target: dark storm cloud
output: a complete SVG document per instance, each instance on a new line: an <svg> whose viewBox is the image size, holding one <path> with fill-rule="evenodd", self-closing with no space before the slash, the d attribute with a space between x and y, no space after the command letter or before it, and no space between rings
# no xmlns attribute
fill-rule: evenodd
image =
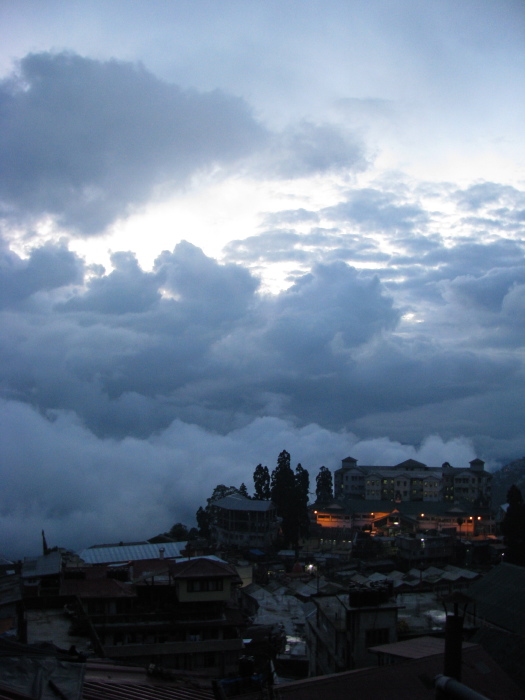
<svg viewBox="0 0 525 700"><path fill-rule="evenodd" d="M229 163L259 147L265 138L265 131L255 120L243 100L219 92L199 93L162 82L140 66L115 61L101 62L71 54L30 54L20 61L18 73L0 83L0 195L5 215L16 218L49 214L56 217L61 225L87 233L97 233L151 196L153 187L171 181L180 184L200 169L219 163Z"/></svg>
<svg viewBox="0 0 525 700"><path fill-rule="evenodd" d="M161 81L140 65L114 61L101 62L69 53L41 53L28 55L20 61L17 72L0 82L0 211L8 221L18 223L51 215L63 229L84 234L98 234L118 218L127 216L153 197L165 195L184 184L194 175L217 166L228 168L235 163L237 168L265 178L297 178L334 170L359 170L366 166L362 147L353 136L334 125L302 122L271 133L254 117L246 101L218 90L202 93Z"/></svg>
<svg viewBox="0 0 525 700"><path fill-rule="evenodd" d="M524 266L502 269L494 269L477 277L468 274L457 277L446 284L446 292L457 303L469 308L487 309L492 312L497 312L501 311L505 299L511 290L517 286L522 286L525 281L525 259Z"/></svg>
<svg viewBox="0 0 525 700"><path fill-rule="evenodd" d="M325 358L316 356L312 350L325 349L338 336L347 348L361 345L383 330L392 329L398 319L398 312L394 309L392 298L386 295L377 277L370 279L342 262L315 266L310 274L304 276L276 299L276 313L269 336L276 341L276 347L285 348L288 343L295 348L300 338L305 344L303 348L299 348L298 357L292 356L295 363L301 357L309 362L318 362L322 368Z"/></svg>
<svg viewBox="0 0 525 700"><path fill-rule="evenodd" d="M72 284L81 282L83 274L83 263L63 245L48 244L32 251L28 258L22 259L7 248L0 249L0 287L1 291L0 306L8 306L26 299L40 291L48 291Z"/></svg>
<svg viewBox="0 0 525 700"><path fill-rule="evenodd" d="M112 254L111 261L114 269L108 274L90 280L87 290L82 294L77 294L58 307L65 311L91 311L96 313L109 314L140 313L152 307L161 297L158 288L158 282L155 275L143 272L139 267L135 256L131 253L120 253Z"/></svg>
<svg viewBox="0 0 525 700"><path fill-rule="evenodd" d="M177 305L184 308L184 315L201 324L220 325L232 321L245 313L252 302L259 283L245 268L231 264L219 265L216 261L208 257L198 248L190 243L184 241L177 245L173 253L164 252L155 262L155 269L165 288L177 296Z"/></svg>
<svg viewBox="0 0 525 700"><path fill-rule="evenodd" d="M278 394L296 391L304 372L336 372L347 360L332 347L351 348L367 342L376 334L393 327L399 315L377 279L362 276L342 262L318 266L274 300L256 297L258 281L246 270L235 265L219 265L189 243L179 244L173 252L159 256L153 274L142 271L129 253L114 257L118 267L106 276L92 278L64 303L62 292L53 310L52 295L25 313L5 315L2 351L4 386L8 396L23 398L43 409L74 409L93 430L103 434L147 434L154 423L163 428L193 403L205 402L212 420L216 411L252 414L256 405L261 405L260 392Z"/></svg>

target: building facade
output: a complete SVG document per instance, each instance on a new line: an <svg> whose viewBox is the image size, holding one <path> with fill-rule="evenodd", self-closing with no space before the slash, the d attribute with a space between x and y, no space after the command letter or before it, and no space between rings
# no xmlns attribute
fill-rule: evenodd
<svg viewBox="0 0 525 700"><path fill-rule="evenodd" d="M310 667L309 676L332 674L376 664L376 656L369 651L370 647L397 641L397 627L398 607L393 600L391 590L388 585L373 588L359 587L347 594L320 597L313 599L317 609L307 619L307 642L309 650Z"/></svg>
<svg viewBox="0 0 525 700"><path fill-rule="evenodd" d="M237 671L239 659L244 649L242 630L245 622L236 601L236 590L242 583L235 569L226 563L215 558L203 557L183 561L163 560L143 560L117 566L105 565L80 568L63 574L60 593L62 600L67 602L77 634L89 634L94 648L99 655L121 663L146 666L153 663L168 668L201 673L215 677L221 677Z"/></svg>
<svg viewBox="0 0 525 700"><path fill-rule="evenodd" d="M233 494L213 502L213 517L212 531L218 547L251 548L264 548L270 546L277 536L280 521L276 513L276 507L271 501L251 499L239 494Z"/></svg>
<svg viewBox="0 0 525 700"><path fill-rule="evenodd" d="M447 461L440 467L431 467L415 460L410 459L393 466L358 466L356 458L348 457L343 459L341 468L334 472L334 491L336 499L361 499L369 501L428 502L448 502L465 501L482 506L490 506L491 498L491 474L485 470L485 463L480 459L471 460L468 468L454 468Z"/></svg>

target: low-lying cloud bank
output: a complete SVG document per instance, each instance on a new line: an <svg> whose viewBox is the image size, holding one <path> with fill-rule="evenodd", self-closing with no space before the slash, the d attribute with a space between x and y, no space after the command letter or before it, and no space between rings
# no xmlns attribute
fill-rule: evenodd
<svg viewBox="0 0 525 700"><path fill-rule="evenodd" d="M40 530L45 529L48 544L68 547L77 550L95 543L143 539L167 530L176 522L195 523L195 513L218 483L239 486L243 482L253 491L252 475L257 464L262 462L273 469L281 449L289 450L294 465L299 462L310 471L311 486L315 491L315 477L321 465L334 469L339 467L341 459L351 454L363 464L394 464L410 457L434 465L447 461L459 466L466 465L475 455L471 441L461 438L445 441L436 436L429 437L417 448L386 439L360 440L350 433L329 431L313 423L300 428L280 418L258 418L241 428L222 435L176 420L165 430L146 439L127 437L120 440L96 437L72 412L56 411L43 415L27 404L1 400L0 404L2 452L0 511L1 551L5 556L16 557L39 553L41 544Z"/></svg>

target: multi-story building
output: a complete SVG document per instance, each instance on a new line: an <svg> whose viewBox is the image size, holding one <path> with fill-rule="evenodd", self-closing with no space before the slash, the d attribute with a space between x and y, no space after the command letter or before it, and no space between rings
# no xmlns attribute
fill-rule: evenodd
<svg viewBox="0 0 525 700"><path fill-rule="evenodd" d="M313 599L316 609L307 619L307 639L310 663L309 676L331 674L372 665L376 662L376 658L369 648L378 645L397 641L397 625L398 607L393 600L391 590L388 585L379 585L375 588L361 587L344 594L317 597Z"/></svg>
<svg viewBox="0 0 525 700"><path fill-rule="evenodd" d="M212 531L219 547L256 548L265 548L272 544L276 537L278 532L280 521L276 513L276 508L272 501L251 499L236 493L213 502L213 516Z"/></svg>
<svg viewBox="0 0 525 700"><path fill-rule="evenodd" d="M60 596L68 605L77 634L88 633L98 655L121 662L145 666L156 662L167 668L203 673L216 677L222 677L237 671L239 659L244 649L242 630L245 621L235 601L235 591L241 582L236 570L226 563L215 558L204 557L178 561L157 559L131 562L125 565L90 566L64 572L61 583Z"/></svg>
<svg viewBox="0 0 525 700"><path fill-rule="evenodd" d="M348 457L342 460L342 467L334 472L334 485L335 497L342 500L355 499L401 502L405 501L426 502L449 502L464 501L482 506L489 506L491 498L491 474L485 470L482 459L475 459L470 462L469 468L454 468L447 461L440 467L430 467L423 463L410 459L393 466L358 466L356 458Z"/></svg>

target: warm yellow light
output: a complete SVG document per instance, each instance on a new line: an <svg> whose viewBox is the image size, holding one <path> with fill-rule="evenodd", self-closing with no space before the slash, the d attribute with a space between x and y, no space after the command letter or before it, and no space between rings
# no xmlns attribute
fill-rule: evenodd
<svg viewBox="0 0 525 700"><path fill-rule="evenodd" d="M421 512L420 517L424 517L425 515L426 514L422 513Z"/></svg>
<svg viewBox="0 0 525 700"><path fill-rule="evenodd" d="M477 519L480 520L483 518L480 516L478 516Z"/></svg>

